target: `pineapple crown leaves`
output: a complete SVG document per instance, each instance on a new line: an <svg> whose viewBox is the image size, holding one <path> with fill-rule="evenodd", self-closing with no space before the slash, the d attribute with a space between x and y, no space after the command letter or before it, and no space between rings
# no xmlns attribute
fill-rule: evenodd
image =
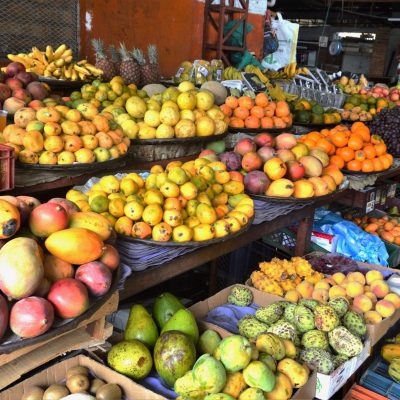
<svg viewBox="0 0 400 400"><path fill-rule="evenodd" d="M150 64L158 64L158 55L157 46L154 44L149 44L147 50L148 57Z"/></svg>
<svg viewBox="0 0 400 400"><path fill-rule="evenodd" d="M114 45L110 45L108 49L111 56L111 61L114 62L119 62L120 60L120 58L117 50L115 46Z"/></svg>
<svg viewBox="0 0 400 400"><path fill-rule="evenodd" d="M95 39L93 38L91 42L92 42L93 50L94 48L96 58L97 60L106 59L106 57L104 53L104 45L101 39Z"/></svg>
<svg viewBox="0 0 400 400"><path fill-rule="evenodd" d="M120 53L122 61L128 61L132 59L131 56L124 43L120 43L119 53Z"/></svg>
<svg viewBox="0 0 400 400"><path fill-rule="evenodd" d="M138 64L142 66L146 64L146 60L143 51L137 48L135 48L131 53L134 58L138 63Z"/></svg>

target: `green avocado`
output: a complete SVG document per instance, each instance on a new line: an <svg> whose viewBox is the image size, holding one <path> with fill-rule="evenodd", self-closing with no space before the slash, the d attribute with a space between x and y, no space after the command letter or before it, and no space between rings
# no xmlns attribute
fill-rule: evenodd
<svg viewBox="0 0 400 400"><path fill-rule="evenodd" d="M315 114L322 115L324 113L324 109L321 105L317 104L312 107L312 113Z"/></svg>
<svg viewBox="0 0 400 400"><path fill-rule="evenodd" d="M310 122L311 114L309 111L300 111L300 110L295 113L295 121L297 122L304 123L308 123Z"/></svg>
<svg viewBox="0 0 400 400"><path fill-rule="evenodd" d="M153 317L157 324L160 329L162 329L168 320L180 309L185 309L182 303L171 293L165 292L156 298L155 302L153 306Z"/></svg>

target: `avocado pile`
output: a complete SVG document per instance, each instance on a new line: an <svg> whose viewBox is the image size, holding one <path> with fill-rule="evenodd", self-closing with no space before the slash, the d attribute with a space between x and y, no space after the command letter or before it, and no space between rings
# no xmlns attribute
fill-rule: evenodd
<svg viewBox="0 0 400 400"><path fill-rule="evenodd" d="M339 124L341 120L341 115L337 110L332 108L324 109L324 107L314 100L308 100L301 98L291 103L290 104L291 111L294 117L294 123L309 124L321 125L328 124Z"/></svg>

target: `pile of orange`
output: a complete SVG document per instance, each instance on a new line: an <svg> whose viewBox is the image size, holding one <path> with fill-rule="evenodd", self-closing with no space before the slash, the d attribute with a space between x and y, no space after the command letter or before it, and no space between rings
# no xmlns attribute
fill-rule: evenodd
<svg viewBox="0 0 400 400"><path fill-rule="evenodd" d="M358 172L379 172L389 169L393 163L393 157L387 153L386 145L383 140L379 135L372 135L368 127L362 122L356 122L349 128L343 125L339 125L330 130L324 129L319 132L310 132L298 140L311 148L318 148L323 150L330 155L330 164L334 164L341 169Z"/></svg>
<svg viewBox="0 0 400 400"><path fill-rule="evenodd" d="M226 102L219 107L227 118L229 126L235 128L260 128L267 129L286 128L292 126L292 116L290 112L289 106L286 101L269 101L265 93L258 93L254 100L249 96L242 96L239 98L232 96L228 96L225 101Z"/></svg>
<svg viewBox="0 0 400 400"><path fill-rule="evenodd" d="M359 217L354 217L350 214L345 214L343 218L350 220L361 228L365 230L365 231L391 243L395 243L396 245L400 245L400 226L396 218L392 218L386 215L380 218L371 217L367 216Z"/></svg>

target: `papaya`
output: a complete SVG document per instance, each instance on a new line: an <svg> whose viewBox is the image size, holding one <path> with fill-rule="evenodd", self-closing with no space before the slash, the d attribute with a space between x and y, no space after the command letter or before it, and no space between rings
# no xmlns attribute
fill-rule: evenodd
<svg viewBox="0 0 400 400"><path fill-rule="evenodd" d="M386 344L382 346L381 353L382 358L386 360L386 361L390 363L394 358L399 357L400 357L400 345L399 343L395 343L393 344Z"/></svg>
<svg viewBox="0 0 400 400"><path fill-rule="evenodd" d="M40 248L36 241L32 239L23 237L18 237L7 242L0 250L0 290L6 295L14 299L21 299L30 296L36 291L43 279L44 273L43 262L41 256Z"/></svg>
<svg viewBox="0 0 400 400"><path fill-rule="evenodd" d="M21 220L20 214L17 207L5 200L0 199L0 239L6 239L11 237L16 234L20 226Z"/></svg>
<svg viewBox="0 0 400 400"><path fill-rule="evenodd" d="M97 234L87 229L81 228L70 228L59 231L52 234L45 240L45 246L50 253L63 260L72 264L77 264L79 265L94 261L102 256L104 244Z"/></svg>
<svg viewBox="0 0 400 400"><path fill-rule="evenodd" d="M102 239L100 240L106 241L110 237L112 230L112 226L108 219L102 215L92 212L87 211L85 212L77 212L70 216L70 228L84 228L94 232Z"/></svg>

